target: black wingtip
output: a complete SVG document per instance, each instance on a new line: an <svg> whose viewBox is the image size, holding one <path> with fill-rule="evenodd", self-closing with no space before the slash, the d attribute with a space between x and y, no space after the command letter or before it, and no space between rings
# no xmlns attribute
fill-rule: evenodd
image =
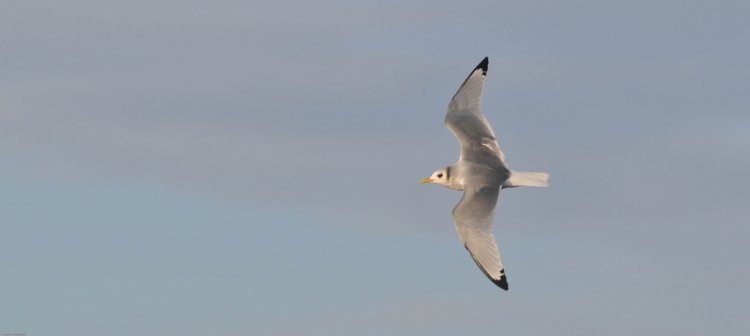
<svg viewBox="0 0 750 336"><path fill-rule="evenodd" d="M506 291L508 291L509 286L508 285L507 280L505 275L502 275L500 279L498 280L491 279L494 284Z"/></svg>
<svg viewBox="0 0 750 336"><path fill-rule="evenodd" d="M487 273L485 269L481 266L471 251L465 243L464 245L465 249L467 250L472 258L476 264L485 275L496 285L506 291L508 291L508 287L507 278L506 279L504 268L499 271L501 275L500 279L495 279Z"/></svg>
<svg viewBox="0 0 750 336"><path fill-rule="evenodd" d="M486 75L488 68L488 57L485 57L477 66L475 69L475 70L480 69L482 69L483 75Z"/></svg>

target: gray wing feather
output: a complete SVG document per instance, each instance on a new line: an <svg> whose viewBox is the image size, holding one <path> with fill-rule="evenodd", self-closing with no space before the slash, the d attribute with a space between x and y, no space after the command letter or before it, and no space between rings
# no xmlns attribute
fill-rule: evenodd
<svg viewBox="0 0 750 336"><path fill-rule="evenodd" d="M493 131L481 110L481 99L484 85L488 62L486 57L469 75L457 92L449 104L445 119L446 126L460 142L461 148L460 160L464 160L486 165L493 168L506 167L504 161L504 155L500 149Z"/></svg>
<svg viewBox="0 0 750 336"><path fill-rule="evenodd" d="M475 262L483 272L493 283L506 290L508 289L507 281L501 259L492 230L492 220L499 195L500 186L483 186L479 187L467 186L462 199L453 210L453 217L459 237Z"/></svg>

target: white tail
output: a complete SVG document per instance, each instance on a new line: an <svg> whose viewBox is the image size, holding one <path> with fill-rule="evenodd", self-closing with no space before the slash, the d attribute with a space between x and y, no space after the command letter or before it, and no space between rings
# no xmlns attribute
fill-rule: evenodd
<svg viewBox="0 0 750 336"><path fill-rule="evenodd" d="M502 187L505 188L510 188L522 186L545 187L549 186L549 174L545 172L527 172L511 171L510 177L505 182Z"/></svg>

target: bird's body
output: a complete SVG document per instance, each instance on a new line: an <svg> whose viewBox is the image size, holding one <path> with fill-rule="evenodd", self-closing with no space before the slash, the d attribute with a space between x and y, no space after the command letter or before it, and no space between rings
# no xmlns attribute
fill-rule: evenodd
<svg viewBox="0 0 750 336"><path fill-rule="evenodd" d="M492 220L501 189L522 186L547 186L549 177L548 173L524 172L512 171L506 166L504 154L500 149L492 129L481 110L481 98L489 59L485 58L469 75L449 104L445 119L446 126L460 142L461 152L458 162L445 168L434 172L430 178L423 179L422 183L434 183L451 189L464 191L464 196L452 212L458 235L465 247L481 270L494 283L507 291L508 284L492 230Z"/></svg>
<svg viewBox="0 0 750 336"><path fill-rule="evenodd" d="M447 178L447 182L446 187L460 191L464 191L466 185L487 185L502 186L511 174L509 170L500 168L495 168L480 164L468 161L459 160L459 161L445 168Z"/></svg>

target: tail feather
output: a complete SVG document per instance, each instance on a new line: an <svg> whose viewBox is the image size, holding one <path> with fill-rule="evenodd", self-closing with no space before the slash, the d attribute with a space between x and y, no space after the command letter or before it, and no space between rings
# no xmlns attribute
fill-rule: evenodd
<svg viewBox="0 0 750 336"><path fill-rule="evenodd" d="M510 188L522 186L545 187L549 186L549 174L545 172L529 172L511 171L510 177L506 181L503 185L503 188Z"/></svg>

